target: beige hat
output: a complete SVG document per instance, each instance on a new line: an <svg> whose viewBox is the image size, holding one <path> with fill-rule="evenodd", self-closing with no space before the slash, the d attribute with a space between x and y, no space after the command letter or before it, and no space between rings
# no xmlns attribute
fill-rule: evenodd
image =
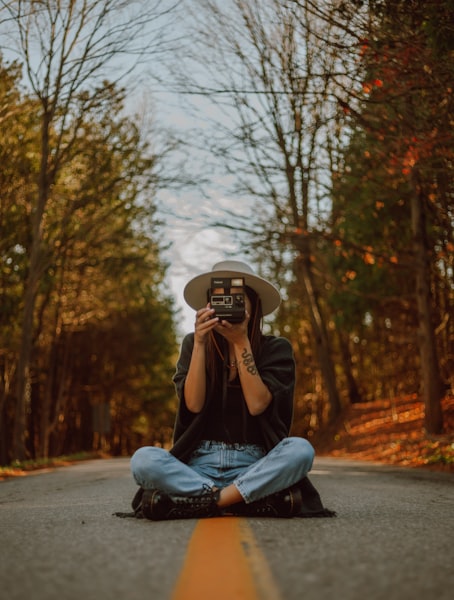
<svg viewBox="0 0 454 600"><path fill-rule="evenodd" d="M211 280L212 276L227 277L243 276L245 280L245 285L253 289L261 297L263 316L272 312L279 306L281 299L280 294L276 287L264 279L254 274L253 270L245 263L238 261L223 261L215 264L210 272L204 273L197 276L188 282L184 289L184 298L188 305L195 310L202 308L207 305L207 292L211 286Z"/></svg>

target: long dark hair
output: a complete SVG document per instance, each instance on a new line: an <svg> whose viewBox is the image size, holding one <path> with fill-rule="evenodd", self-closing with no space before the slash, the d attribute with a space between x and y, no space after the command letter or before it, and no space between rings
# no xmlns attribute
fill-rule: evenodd
<svg viewBox="0 0 454 600"><path fill-rule="evenodd" d="M214 390L223 380L223 371L226 359L228 361L228 346L224 337L216 332L212 331L207 342L206 348L207 380ZM248 325L248 335L251 345L252 352L255 358L259 355L260 349L263 341L262 326L263 314L261 300L258 294L251 287L245 286L246 293L251 303L251 313Z"/></svg>

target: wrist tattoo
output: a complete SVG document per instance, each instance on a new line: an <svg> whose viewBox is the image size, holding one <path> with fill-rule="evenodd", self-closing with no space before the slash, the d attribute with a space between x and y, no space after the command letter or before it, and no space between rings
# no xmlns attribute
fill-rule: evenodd
<svg viewBox="0 0 454 600"><path fill-rule="evenodd" d="M258 371L255 364L254 358L251 352L248 352L246 348L242 352L241 356L243 360L242 361L243 364L248 372L253 375L257 375Z"/></svg>

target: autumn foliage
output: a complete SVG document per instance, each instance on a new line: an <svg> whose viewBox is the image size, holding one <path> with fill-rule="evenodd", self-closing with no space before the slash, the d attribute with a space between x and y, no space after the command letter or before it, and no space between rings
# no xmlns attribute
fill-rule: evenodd
<svg viewBox="0 0 454 600"><path fill-rule="evenodd" d="M408 467L417 467L443 471L454 472L454 396L446 397L443 402L446 432L443 436L429 437L424 430L424 405L415 395L374 401L350 406L336 425L328 428L316 435L313 440L318 455L355 459Z"/></svg>

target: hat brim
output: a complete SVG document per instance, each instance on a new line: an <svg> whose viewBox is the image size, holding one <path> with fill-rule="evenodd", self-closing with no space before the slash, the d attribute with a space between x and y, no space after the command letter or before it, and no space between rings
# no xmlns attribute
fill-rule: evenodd
<svg viewBox="0 0 454 600"><path fill-rule="evenodd" d="M281 300L280 294L276 287L264 279L256 275L233 270L217 270L201 274L195 277L186 284L183 294L185 300L189 306L195 310L198 310L207 305L207 292L211 286L211 277L243 277L245 280L245 285L253 289L259 296L261 300L263 316L269 314L276 310L280 304Z"/></svg>

